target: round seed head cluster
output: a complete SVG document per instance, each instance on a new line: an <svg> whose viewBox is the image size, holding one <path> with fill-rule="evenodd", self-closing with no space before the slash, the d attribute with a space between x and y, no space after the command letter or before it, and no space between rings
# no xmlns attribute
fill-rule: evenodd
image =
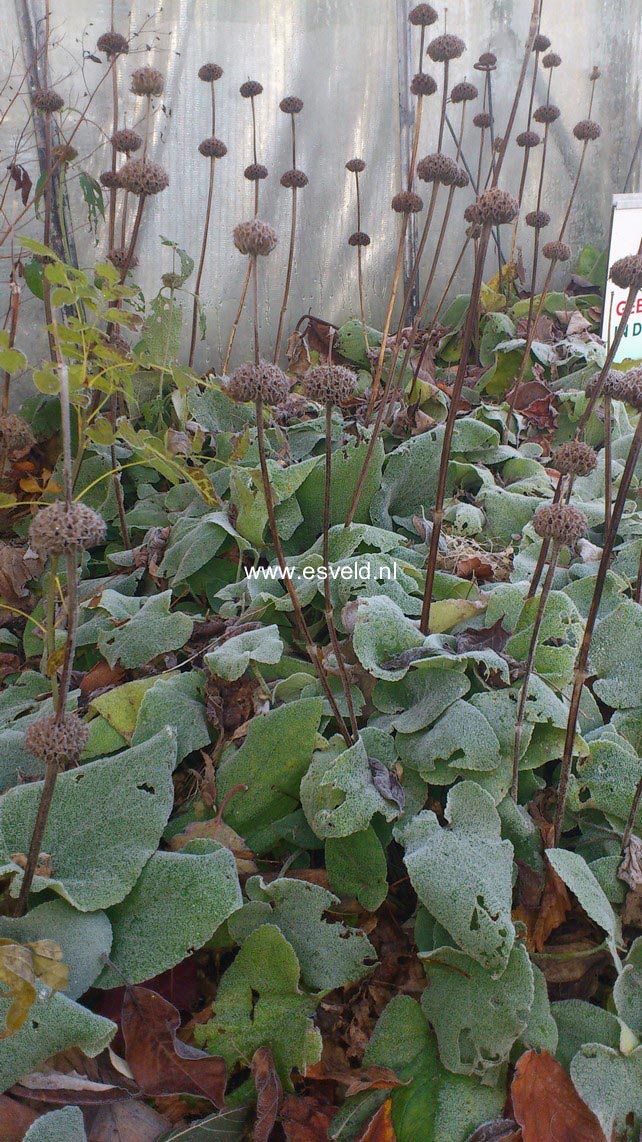
<svg viewBox="0 0 642 1142"><path fill-rule="evenodd" d="M64 501L57 501L39 510L32 520L29 530L29 546L40 555L59 555L72 552L79 548L89 549L101 543L106 536L106 525L102 517L90 507L80 502L73 502L68 510Z"/></svg>
<svg viewBox="0 0 642 1142"><path fill-rule="evenodd" d="M561 58L556 52L550 52L542 58L542 67L546 69L551 69L559 67L562 62Z"/></svg>
<svg viewBox="0 0 642 1142"><path fill-rule="evenodd" d="M263 87L260 82L253 80L248 80L241 85L240 89L240 93L243 98L251 98L260 95L263 91Z"/></svg>
<svg viewBox="0 0 642 1142"><path fill-rule="evenodd" d="M326 364L317 366L306 373L303 382L304 394L311 399L325 404L340 405L349 399L354 390L355 375L347 368L343 366Z"/></svg>
<svg viewBox="0 0 642 1142"><path fill-rule="evenodd" d="M281 99L279 106L282 111L287 114L299 114L303 107L303 102L299 97L293 96L288 96Z"/></svg>
<svg viewBox="0 0 642 1142"><path fill-rule="evenodd" d="M474 84L467 82L461 82L453 87L450 97L453 104L475 100L479 94L478 89Z"/></svg>
<svg viewBox="0 0 642 1142"><path fill-rule="evenodd" d="M491 52L486 52L481 54L478 60L474 65L475 69L479 71L490 71L495 69L497 64L497 58L495 54Z"/></svg>
<svg viewBox="0 0 642 1142"><path fill-rule="evenodd" d="M489 129L492 123L492 117L489 112L480 112L474 116L473 125L481 129Z"/></svg>
<svg viewBox="0 0 642 1142"><path fill-rule="evenodd" d="M198 147L199 153L204 157L220 159L227 153L227 146L219 139L214 136L210 136L202 141Z"/></svg>
<svg viewBox="0 0 642 1142"><path fill-rule="evenodd" d="M133 130L124 128L115 132L112 136L110 142L117 152L126 154L128 155L140 149L143 141L141 136Z"/></svg>
<svg viewBox="0 0 642 1142"><path fill-rule="evenodd" d="M489 222L495 225L505 224L514 220L518 213L519 207L518 200L508 192L497 187L493 187L481 195L476 203L479 213L479 220L485 223Z"/></svg>
<svg viewBox="0 0 642 1142"><path fill-rule="evenodd" d="M257 163L251 163L244 169L244 177L250 181L259 181L268 177L268 169L264 165Z"/></svg>
<svg viewBox="0 0 642 1142"><path fill-rule="evenodd" d="M431 25L437 21L438 15L434 8L428 3L420 3L414 7L409 14L408 19L411 24L417 26L427 26Z"/></svg>
<svg viewBox="0 0 642 1142"><path fill-rule="evenodd" d="M129 53L129 44L126 38L119 33L112 30L101 34L97 41L97 50L103 52L107 57L112 58Z"/></svg>
<svg viewBox="0 0 642 1142"><path fill-rule="evenodd" d="M538 52L547 51L551 44L550 38L538 32L534 39L533 46L533 51Z"/></svg>
<svg viewBox="0 0 642 1142"><path fill-rule="evenodd" d="M639 289L642 285L642 255L636 254L627 256L617 261L612 265L609 276L614 285L620 288L627 290L633 288Z"/></svg>
<svg viewBox="0 0 642 1142"><path fill-rule="evenodd" d="M395 212L405 214L416 213L422 210L423 206L423 201L418 194L408 191L403 191L394 196L391 204L392 208Z"/></svg>
<svg viewBox="0 0 642 1142"><path fill-rule="evenodd" d="M533 118L537 122L544 125L550 125L559 118L561 113L559 107L553 104L544 104L537 108L534 113Z"/></svg>
<svg viewBox="0 0 642 1142"><path fill-rule="evenodd" d="M34 92L33 97L33 103L36 110L45 113L53 113L62 109L64 105L64 99L55 91L51 89L41 88Z"/></svg>
<svg viewBox="0 0 642 1142"><path fill-rule="evenodd" d="M550 223L551 219L550 214L542 210L536 210L528 213L525 218L525 221L528 226L535 229L542 229L547 227Z"/></svg>
<svg viewBox="0 0 642 1142"><path fill-rule="evenodd" d="M349 160L345 165L347 170L353 173L361 173L366 167L365 161L356 157Z"/></svg>
<svg viewBox="0 0 642 1142"><path fill-rule="evenodd" d="M538 508L533 518L533 526L536 534L542 538L552 540L559 544L572 545L588 530L588 521L583 512L573 505L558 503L543 506Z"/></svg>
<svg viewBox="0 0 642 1142"><path fill-rule="evenodd" d="M351 234L348 239L348 244L355 247L358 246L364 247L369 245L371 241L370 237L365 231L356 231Z"/></svg>
<svg viewBox="0 0 642 1142"><path fill-rule="evenodd" d="M73 162L78 156L78 152L71 144L60 144L52 148L52 156L55 162L57 162L62 165Z"/></svg>
<svg viewBox="0 0 642 1142"><path fill-rule="evenodd" d="M257 256L266 256L271 253L277 243L277 236L275 230L268 224L254 217L254 219L237 224L233 232L233 241L237 250L244 255Z"/></svg>
<svg viewBox="0 0 642 1142"><path fill-rule="evenodd" d="M132 160L123 165L119 173L121 185L131 193L138 196L150 196L158 194L167 188L169 184L169 177L165 169L159 164L145 160Z"/></svg>
<svg viewBox="0 0 642 1142"><path fill-rule="evenodd" d="M624 394L621 398L630 405L637 411L642 411L642 370L638 369L632 369L625 376Z"/></svg>
<svg viewBox="0 0 642 1142"><path fill-rule="evenodd" d="M423 72L419 72L413 78L410 87L411 94L418 96L432 96L437 90L437 84L432 76Z"/></svg>
<svg viewBox="0 0 642 1142"><path fill-rule="evenodd" d="M183 277L179 274L171 271L163 274L161 278L162 284L167 288L174 290L181 287L183 283Z"/></svg>
<svg viewBox="0 0 642 1142"><path fill-rule="evenodd" d="M35 441L29 425L22 417L12 413L0 414L0 452L11 453L22 451L32 446Z"/></svg>
<svg viewBox="0 0 642 1142"><path fill-rule="evenodd" d="M25 732L25 746L32 755L47 766L56 766L61 769L77 764L89 738L89 729L74 711L64 714L61 720L57 722L55 714L47 715L32 723Z"/></svg>
<svg viewBox="0 0 642 1142"><path fill-rule="evenodd" d="M159 96L163 93L164 87L164 78L161 72L157 69L147 66L135 70L132 74L130 90L135 95L148 97Z"/></svg>
<svg viewBox="0 0 642 1142"><path fill-rule="evenodd" d="M470 177L464 168L458 168L457 174L452 185L459 189L464 189L468 187L470 183Z"/></svg>
<svg viewBox="0 0 642 1142"><path fill-rule="evenodd" d="M627 375L612 369L607 372L600 390L601 394L605 397L613 399L624 400L626 392L626 376ZM589 379L585 387L586 394L591 398L597 394L600 377L600 372Z"/></svg>
<svg viewBox="0 0 642 1142"><path fill-rule="evenodd" d="M437 37L428 45L427 52L433 62L447 62L461 57L466 49L464 41L459 37L448 32Z"/></svg>
<svg viewBox="0 0 642 1142"><path fill-rule="evenodd" d="M118 189L123 187L123 184L120 171L106 170L100 174L99 179L101 185L107 189Z"/></svg>
<svg viewBox="0 0 642 1142"><path fill-rule="evenodd" d="M601 135L602 131L600 126L597 122L587 119L580 121L574 126L573 131L575 138L581 141L596 141Z"/></svg>
<svg viewBox="0 0 642 1142"><path fill-rule="evenodd" d="M600 67L594 66L591 71L589 78L591 82L596 82L601 76L601 72Z"/></svg>
<svg viewBox="0 0 642 1142"><path fill-rule="evenodd" d="M555 451L551 459L552 467L562 474L569 474L575 476L583 477L595 470L597 463L597 456L594 449L584 441L573 440L564 443Z"/></svg>
<svg viewBox="0 0 642 1142"><path fill-rule="evenodd" d="M284 188L300 189L304 187L308 184L308 177L303 171L296 169L290 169L281 176L280 183Z"/></svg>
<svg viewBox="0 0 642 1142"><path fill-rule="evenodd" d="M198 73L198 78L205 82L211 83L220 79L223 74L223 70L218 64L212 63L206 63L199 68Z"/></svg>
<svg viewBox="0 0 642 1142"><path fill-rule="evenodd" d="M128 249L121 247L112 249L108 254L107 259L118 269L122 269L127 263ZM132 269L140 263L137 257L134 253L129 262L129 268Z"/></svg>
<svg viewBox="0 0 642 1142"><path fill-rule="evenodd" d="M473 222L466 229L466 235L468 239L476 241L480 237L482 232L482 228L480 224Z"/></svg>
<svg viewBox="0 0 642 1142"><path fill-rule="evenodd" d="M571 250L568 245L561 241L553 241L544 245L542 249L542 253L545 258L551 261L567 262L571 256Z"/></svg>
<svg viewBox="0 0 642 1142"><path fill-rule="evenodd" d="M481 217L477 203L472 203L464 210L464 220L476 227L481 226Z"/></svg>
<svg viewBox="0 0 642 1142"><path fill-rule="evenodd" d="M249 363L243 364L236 368L228 381L228 394L235 400L239 402L245 402L259 398L269 405L276 405L282 403L287 397L289 393L289 386L286 378L281 369L277 366L262 360L258 365Z"/></svg>
<svg viewBox="0 0 642 1142"><path fill-rule="evenodd" d="M421 159L417 165L417 177L426 182L437 182L449 186L453 185L457 177L459 169L456 162L444 153L433 153Z"/></svg>
<svg viewBox="0 0 642 1142"><path fill-rule="evenodd" d="M539 145L541 141L540 135L536 132L532 130L527 130L517 135L516 140L518 147L529 149Z"/></svg>

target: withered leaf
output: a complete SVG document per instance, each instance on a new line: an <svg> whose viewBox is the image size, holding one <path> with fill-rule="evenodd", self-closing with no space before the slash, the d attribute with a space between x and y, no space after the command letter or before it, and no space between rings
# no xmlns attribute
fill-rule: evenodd
<svg viewBox="0 0 642 1142"><path fill-rule="evenodd" d="M510 632L503 630L503 615L490 627L478 629L474 628L467 628L456 636L456 653L465 653L472 650L491 649L498 653L502 653L510 636Z"/></svg>
<svg viewBox="0 0 642 1142"><path fill-rule="evenodd" d="M32 184L32 180L26 168L20 164L12 163L8 168L10 176L14 183L15 190L20 192L21 200L23 206L27 205Z"/></svg>
<svg viewBox="0 0 642 1142"><path fill-rule="evenodd" d="M359 1142L396 1142L396 1136L392 1122L392 1103L390 1099L387 1099L373 1117L360 1137Z"/></svg>
<svg viewBox="0 0 642 1142"><path fill-rule="evenodd" d="M276 1121L283 1095L282 1085L275 1068L274 1061L271 1049L265 1045L257 1049L252 1058L251 1070L258 1095L256 1113L256 1122L254 1128L254 1142L268 1142Z"/></svg>
<svg viewBox="0 0 642 1142"><path fill-rule="evenodd" d="M374 786L383 798L394 803L401 813L405 804L405 792L395 773L377 759L368 758L368 762Z"/></svg>
<svg viewBox="0 0 642 1142"><path fill-rule="evenodd" d="M33 1072L24 1077L14 1089L16 1094L29 1099L57 1106L64 1106L72 1103L76 1105L94 1105L120 1101L130 1093L126 1088L93 1080L76 1072L67 1073L56 1071L48 1072Z"/></svg>
<svg viewBox="0 0 642 1142"><path fill-rule="evenodd" d="M280 1119L287 1142L327 1142L330 1123L338 1107L315 1097L288 1095L283 1104Z"/></svg>
<svg viewBox="0 0 642 1142"><path fill-rule="evenodd" d="M524 1142L606 1142L605 1138L597 1118L580 1098L570 1078L561 1065L546 1050L540 1054L532 1050L522 1055L517 1064L511 1090L512 1101L515 1117L521 1127Z"/></svg>
<svg viewBox="0 0 642 1142"><path fill-rule="evenodd" d="M89 1137L91 1142L124 1142L128 1139L134 1139L138 1142L156 1142L171 1126L171 1121L147 1105L131 1098L100 1109L92 1125Z"/></svg>
<svg viewBox="0 0 642 1142"><path fill-rule="evenodd" d="M0 1094L0 1121L2 1125L2 1132L0 1136L4 1142L22 1142L28 1128L37 1119L38 1115L35 1111L12 1098L6 1094Z"/></svg>
<svg viewBox="0 0 642 1142"><path fill-rule="evenodd" d="M147 1095L188 1094L207 1099L219 1108L223 1107L226 1078L226 1066L223 1060L186 1044L177 1038L176 1032L180 1025L180 1016L176 1007L154 991L141 986L126 987L122 1011L121 1026L126 1048L126 1060L141 1090Z"/></svg>

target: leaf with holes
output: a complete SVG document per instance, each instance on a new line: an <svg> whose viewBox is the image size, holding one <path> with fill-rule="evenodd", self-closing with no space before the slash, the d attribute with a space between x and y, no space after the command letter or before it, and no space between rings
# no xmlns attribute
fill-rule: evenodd
<svg viewBox="0 0 642 1142"><path fill-rule="evenodd" d="M601 1044L587 1044L582 1047L572 1061L570 1071L573 1082L580 1096L597 1117L607 1138L611 1139L614 1135L628 1137L627 1124L635 1122L638 1131L642 1125L642 1047L639 1046L627 1055Z"/></svg>
<svg viewBox="0 0 642 1142"><path fill-rule="evenodd" d="M388 822L393 820L400 814L398 805L383 797L374 784L364 741L360 738L354 745L338 753L333 749L316 752L308 770L301 782L301 803L310 827L319 838L344 837L367 828L375 813L381 814Z"/></svg>

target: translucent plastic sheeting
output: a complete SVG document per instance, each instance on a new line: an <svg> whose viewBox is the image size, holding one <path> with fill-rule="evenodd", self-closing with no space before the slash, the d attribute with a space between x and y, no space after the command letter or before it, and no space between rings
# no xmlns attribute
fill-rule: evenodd
<svg viewBox="0 0 642 1142"><path fill-rule="evenodd" d="M218 62L225 72L216 86L216 133L228 146L227 156L216 163L214 205L202 295L208 330L195 361L199 369L219 367L248 263L231 244L232 226L253 214L253 186L242 175L251 158L251 103L240 96L239 87L248 77L261 81L265 92L256 99L259 159L271 173L260 189L260 216L277 228L279 244L261 278L262 339L269 353L276 329L287 260L291 193L279 185L280 175L291 166L290 122L277 105L285 94L299 94L305 105L297 120L297 164L310 178L300 193L297 246L286 334L306 311L338 322L357 310L356 255L346 239L356 227L354 183L344 163L356 154L369 164L361 177L363 225L373 240L364 253L367 317L374 326L383 319L400 222L389 206L401 184L401 171L415 103L407 88L407 77L417 70L418 29L408 27L409 0L166 0L160 3L116 0L114 26L132 38L131 52L118 63L120 125L141 126L142 102L127 91L132 69L150 62L166 74L165 92L153 119L149 156L169 169L170 189L148 201L143 216L136 276L148 298L158 291L161 273L171 268L171 251L160 243L159 234L171 239L199 259L210 163L198 153L198 142L211 133L209 87L196 77L201 63ZM572 135L573 124L588 113L589 71L595 63L602 69L593 113L605 129L601 140L592 146L567 236L576 251L587 241L606 241L611 193L622 190L639 130L641 25L637 5L618 0L566 0L563 7L544 0L542 25L564 62L554 73L552 99L562 108L562 118L551 128L550 173L542 205L554 215L550 234L565 210L581 149ZM448 0L448 29L463 37L469 50L451 66L451 83L467 78L482 87L483 76L472 68L479 53L492 48L500 60L492 81L496 130L500 136L509 113L529 24L532 0ZM97 37L111 25L109 0L52 0L51 82L65 95L70 109L62 113L62 135L67 137L108 64L94 52ZM68 176L75 244L80 265L105 252L105 224L92 234L79 192L78 173L83 168L96 177L110 166L111 84L105 81L91 101L87 120L73 140L81 156ZM18 13L27 8L36 29L42 16L42 0L3 0L0 42L6 64L21 41ZM459 190L435 281L435 299L447 280L464 238L463 210L474 195ZM27 97L17 102L3 127L2 155L11 157L25 120ZM426 100L419 155L435 149L440 93ZM522 152L513 147L500 182L513 191L518 184ZM36 156L31 136L24 136L18 155L37 181ZM470 113L463 149L474 169L478 135ZM40 303L26 299L20 336L42 316ZM233 360L239 360L250 344L250 321L244 315ZM533 208L538 154L528 179L524 211ZM4 208L9 218L20 210L19 195L8 195ZM525 227L517 236L529 263L531 234ZM515 130L524 129L528 83ZM466 259L452 292L467 285ZM545 101L545 72L539 78L536 102ZM31 220L25 231L40 237L42 224ZM441 85L441 65L425 64ZM428 30L429 39L443 29L443 21ZM639 190L637 169L629 189ZM184 298L189 327L190 299ZM456 126L458 107L449 112Z"/></svg>

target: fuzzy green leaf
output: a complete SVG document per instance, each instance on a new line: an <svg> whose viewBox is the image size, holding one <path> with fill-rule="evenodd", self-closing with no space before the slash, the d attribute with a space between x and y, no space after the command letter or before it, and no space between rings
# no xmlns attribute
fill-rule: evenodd
<svg viewBox="0 0 642 1142"><path fill-rule="evenodd" d="M355 897L367 911L376 911L386 898L388 891L386 854L373 827L369 825L366 829L341 838L327 838L325 846L325 862L331 888L341 897Z"/></svg>
<svg viewBox="0 0 642 1142"><path fill-rule="evenodd" d="M116 1025L109 1020L97 1015L60 993L41 995L36 999L29 1012L28 1018L18 1032L9 1038L0 1041L0 1091L6 1090L53 1055L77 1046L91 1057L98 1055L108 1044L117 1030ZM3 1026L10 1000L2 998L0 1002L0 1020Z"/></svg>
<svg viewBox="0 0 642 1142"><path fill-rule="evenodd" d="M157 655L182 648L190 638L193 627L193 620L183 612L170 612L172 594L169 590L144 600L134 600L142 604L133 615L110 632L100 632L98 636L98 647L110 666L115 666L118 661L126 668L134 668L146 664Z"/></svg>
<svg viewBox="0 0 642 1142"><path fill-rule="evenodd" d="M51 940L61 948L62 961L69 968L69 979L65 994L72 999L77 999L85 993L97 978L104 966L102 955L110 953L112 941L112 928L106 913L102 911L83 913L78 911L63 900L52 900L32 908L23 918L0 917L0 937L12 939L24 943L41 940Z"/></svg>
<svg viewBox="0 0 642 1142"><path fill-rule="evenodd" d="M271 625L237 635L228 639L214 650L205 656L205 662L212 673L230 681L238 680L252 661L271 664L279 663L284 647L276 625Z"/></svg>
<svg viewBox="0 0 642 1142"><path fill-rule="evenodd" d="M587 1044L582 1047L572 1061L570 1071L572 1080L580 1095L597 1117L607 1138L611 1139L619 1130L627 1133L626 1126L630 1116L635 1119L638 1131L642 1123L642 1046L627 1055L601 1044Z"/></svg>
<svg viewBox="0 0 642 1142"><path fill-rule="evenodd" d="M384 798L374 785L366 748L361 737L355 744L337 755L334 750L317 752L306 774L301 782L301 803L310 827L319 838L344 837L363 830L368 826L375 813L380 813L388 822L400 815L397 806Z"/></svg>

